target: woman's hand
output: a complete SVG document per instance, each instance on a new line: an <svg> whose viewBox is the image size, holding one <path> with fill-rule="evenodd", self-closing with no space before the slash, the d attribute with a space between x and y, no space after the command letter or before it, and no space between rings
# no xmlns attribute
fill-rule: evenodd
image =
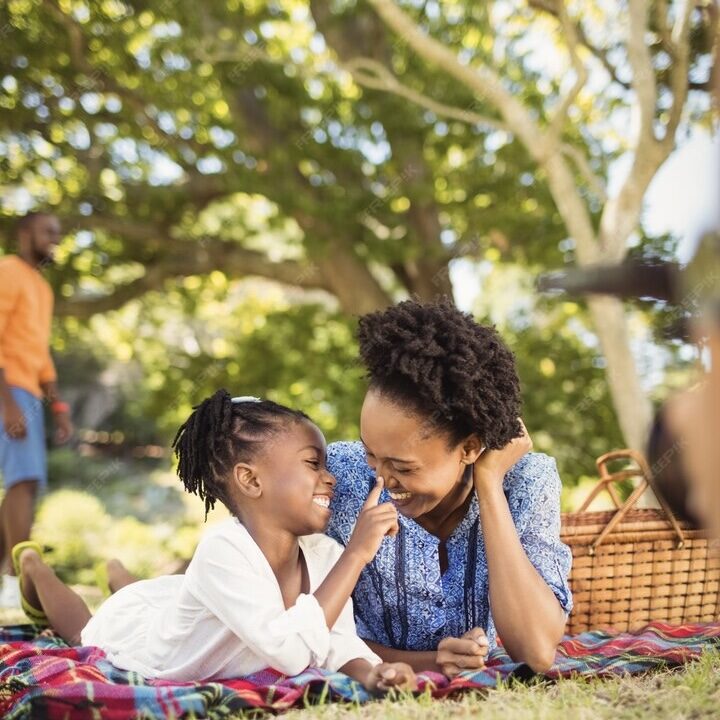
<svg viewBox="0 0 720 720"><path fill-rule="evenodd" d="M377 553L383 538L387 535L392 536L396 535L399 529L398 524L397 511L393 504L389 503L377 504L384 485L383 477L378 477L375 485L370 492L359 515L345 552L359 556L365 564L371 561Z"/></svg>
<svg viewBox="0 0 720 720"><path fill-rule="evenodd" d="M417 681L415 673L412 668L408 664L401 662L385 662L371 668L364 683L367 690L371 692L386 692L392 688L408 691L415 691L417 688Z"/></svg>
<svg viewBox="0 0 720 720"><path fill-rule="evenodd" d="M518 419L522 429L522 435L512 440L505 446L498 450L485 450L474 464L473 474L476 488L478 492L484 484L490 483L491 485L502 484L505 474L526 454L532 449L533 443L522 420Z"/></svg>
<svg viewBox="0 0 720 720"><path fill-rule="evenodd" d="M436 663L444 675L451 679L464 670L482 670L485 666L485 662L489 649L489 643L483 628L473 628L459 638L446 637L439 643L436 656Z"/></svg>

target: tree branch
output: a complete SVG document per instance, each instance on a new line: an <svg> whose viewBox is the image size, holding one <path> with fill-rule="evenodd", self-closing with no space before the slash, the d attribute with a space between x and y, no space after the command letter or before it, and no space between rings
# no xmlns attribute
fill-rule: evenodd
<svg viewBox="0 0 720 720"><path fill-rule="evenodd" d="M578 190L574 175L562 153L553 151L553 144L540 128L537 122L519 100L503 87L498 76L492 69L484 67L478 71L461 63L455 55L443 45L431 37L426 36L415 24L412 19L390 0L369 0L385 23L406 41L411 48L423 59L437 65L472 91L484 96L500 113L510 129L522 143L530 156L546 171L553 198L565 222L568 232L576 241L579 263L586 264L597 261L596 233L586 204Z"/></svg>
<svg viewBox="0 0 720 720"><path fill-rule="evenodd" d="M563 143L560 147L561 152L571 159L587 183L591 190L603 204L607 199L607 193L604 181L593 171L586 156L579 150L575 147L567 143Z"/></svg>
<svg viewBox="0 0 720 720"><path fill-rule="evenodd" d="M317 251L312 249L312 261L316 263L345 310L352 313L367 312L386 306L391 300L367 264L356 252L356 246L365 231L363 226L358 224L341 233L318 212L328 201L328 195L319 187L313 187L295 164L288 166L282 164L282 155L276 151L293 136L287 131L288 123L279 129L253 92L237 92L228 95L238 118L242 117L248 130L246 138L253 141L252 151L262 155L268 167L267 176L274 172L272 182L257 189L276 202L288 216L293 217L306 235L319 238L324 242L316 243ZM353 167L339 163L335 173L347 183L361 184L364 179Z"/></svg>
<svg viewBox="0 0 720 720"><path fill-rule="evenodd" d="M509 127L501 121L475 112L469 109L460 108L436 101L431 98L400 83L397 79L381 62L368 58L353 58L340 66L351 73L354 80L360 85L373 89L392 93L432 112L438 116L458 120L470 124L482 125L500 131L510 132Z"/></svg>
<svg viewBox="0 0 720 720"><path fill-rule="evenodd" d="M632 77L631 86L637 100L638 123L635 147L646 146L655 140L654 125L657 97L656 79L651 56L645 38L648 27L648 5L647 0L629 0L629 23L627 45L628 58L632 69Z"/></svg>
<svg viewBox="0 0 720 720"><path fill-rule="evenodd" d="M159 290L167 280L193 275L203 275L217 269L232 277L257 276L292 286L308 289L320 289L332 292L330 286L321 276L319 268L315 264L290 261L272 262L262 253L213 239L206 239L197 244L180 243L176 252L153 263L146 264L145 275L115 289L106 295L85 297L81 296L57 300L56 311L59 316L71 316L86 319L96 314L114 310L152 290Z"/></svg>
<svg viewBox="0 0 720 720"><path fill-rule="evenodd" d="M384 224L374 216L375 205L379 212L382 206L374 200L360 215L359 222L379 238L389 240L403 240L415 248L408 253L416 257L413 261L408 257L391 268L403 265L406 271L395 273L395 279L412 295L428 300L440 294L451 294L452 289L447 276L445 253L441 238L442 227L436 197L425 192L433 175L424 152L422 135L410 132L396 119L400 106L396 99L408 99L419 108L429 109L441 115L447 107L421 93L401 85L389 69L393 56L391 33L377 13L370 9L337 17L329 0L311 0L310 6L316 25L341 62L345 63L379 93L367 93L365 99L383 125L397 171L391 184L403 183L403 192L410 200L410 206L402 219L395 213L383 213L388 216ZM472 115L471 108L466 115L459 108L450 108L450 114L464 122L482 119L478 112ZM379 94L393 95L394 99L388 103ZM491 120L492 124L499 126L498 120ZM397 93L387 88L397 89Z"/></svg>
<svg viewBox="0 0 720 720"><path fill-rule="evenodd" d="M564 220L569 233L576 241L578 261L583 265L597 261L596 233L586 203L578 189L575 177L562 152L554 150L556 145L540 128L537 122L523 105L502 86L499 78L493 70L485 67L477 71L461 63L455 55L439 42L425 35L415 24L412 19L390 0L369 0L386 24L404 39L419 56L428 62L434 63L471 90L485 96L490 104L494 106L502 116L510 130L516 135L532 158L546 171L553 198Z"/></svg>
<svg viewBox="0 0 720 720"><path fill-rule="evenodd" d="M158 228L151 223L146 221L139 222L119 217L95 212L91 215L73 215L63 214L63 222L69 230L78 229L93 231L99 228L121 237L124 241L129 240L135 244L144 244L159 237Z"/></svg>
<svg viewBox="0 0 720 720"><path fill-rule="evenodd" d="M96 314L107 312L121 308L128 302L141 296L151 290L160 288L166 278L163 273L146 268L146 274L139 278L124 285L117 287L108 295L90 296L85 298L73 296L69 298L57 297L54 306L55 315L62 317L75 317L79 319L88 319Z"/></svg>
<svg viewBox="0 0 720 720"><path fill-rule="evenodd" d="M664 49L673 56L674 50L670 28L668 24L668 16L669 16L667 0L655 0L655 16L658 30L658 34L661 40Z"/></svg>
<svg viewBox="0 0 720 720"><path fill-rule="evenodd" d="M244 70L255 62L262 62L271 65L282 65L282 60L274 58L264 51L259 47L248 44L244 44L240 49L236 46L225 46L210 48L204 47L201 45L195 48L194 55L196 59L207 63L214 64L223 62L232 63Z"/></svg>
<svg viewBox="0 0 720 720"><path fill-rule="evenodd" d="M566 39L572 66L576 76L574 83L567 93L559 102L553 114L548 132L550 142L558 142L562 132L563 126L567 119L568 111L587 82L588 74L587 69L580 58L578 52L579 41L575 25L569 18L564 2L559 2L558 7L558 16L560 24Z"/></svg>
<svg viewBox="0 0 720 720"><path fill-rule="evenodd" d="M121 216L112 214L112 203L106 205L98 204L91 215L64 214L63 217L70 229L104 230L121 238L126 246L131 246L135 252L140 251L146 258L167 237L186 211L190 210L197 215L214 201L227 197L230 193L215 178L203 176L199 173L186 174L184 182L174 185L172 189L174 205L164 207L162 217L156 218ZM151 193L157 193L167 189L144 185L129 184L125 186L126 204L133 208L152 197ZM255 182L248 187L248 191L254 191L256 187ZM244 189L238 186L235 191L239 192Z"/></svg>
<svg viewBox="0 0 720 720"><path fill-rule="evenodd" d="M580 45L588 50L602 65L612 80L626 89L630 89L630 84L624 81L618 76L616 67L610 62L607 52L591 43L581 23L578 22L574 24L574 30L577 35L578 41ZM547 13L558 19L560 3L555 0L528 0L529 7Z"/></svg>
<svg viewBox="0 0 720 720"><path fill-rule="evenodd" d="M381 18L396 34L403 38L416 53L426 61L436 65L474 92L485 97L500 113L511 130L522 138L527 149L536 160L541 161L547 153L548 143L538 126L522 103L505 88L496 72L489 67L473 68L461 63L455 55L440 42L422 32L410 17L391 0L368 0Z"/></svg>
<svg viewBox="0 0 720 720"><path fill-rule="evenodd" d="M650 59L644 40L646 28L638 26L641 21L647 22L647 9L643 0L630 0L630 37L628 51L633 63L634 87L639 85L636 91L641 119L640 126L632 148L633 158L630 170L617 195L606 203L601 217L599 237L607 261L621 261L627 251L627 239L639 224L643 198L651 181L659 168L674 148L676 130L681 118L688 90L689 54L689 28L691 13L695 3L691 0L684 0L677 10L677 17L672 31L673 53L675 60L671 69L671 87L673 94L673 102L665 128L665 136L658 142L654 131L656 82ZM651 72L645 87L641 81L641 74Z"/></svg>
<svg viewBox="0 0 720 720"><path fill-rule="evenodd" d="M673 96L673 101L669 113L663 144L664 148L668 153L672 151L675 143L675 136L687 98L690 49L689 44L690 21L694 3L690 0L683 0L678 9L677 17L671 33L672 53L674 61L670 69L670 86Z"/></svg>

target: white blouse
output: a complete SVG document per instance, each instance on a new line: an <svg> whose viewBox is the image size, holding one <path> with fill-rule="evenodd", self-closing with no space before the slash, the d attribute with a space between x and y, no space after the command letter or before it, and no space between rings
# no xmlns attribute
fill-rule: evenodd
<svg viewBox="0 0 720 720"><path fill-rule="evenodd" d="M267 560L247 531L236 519L231 517L206 531L185 574L159 577L130 584L106 600L81 633L82 644L100 646L115 666L152 678L185 681L242 677L270 666L287 675L296 675L309 666L336 671L352 659L364 658L374 665L382 662L356 634L351 599L332 628L328 629L322 609L313 594L301 594L293 607L286 610L279 586ZM307 564L311 593L316 590L342 553L342 546L324 535L300 537L300 545Z"/></svg>

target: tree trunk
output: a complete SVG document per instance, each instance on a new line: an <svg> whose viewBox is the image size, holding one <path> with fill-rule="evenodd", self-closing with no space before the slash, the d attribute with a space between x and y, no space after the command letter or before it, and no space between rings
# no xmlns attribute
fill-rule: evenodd
<svg viewBox="0 0 720 720"><path fill-rule="evenodd" d="M331 291L337 298L343 311L351 315L356 316L382 309L392 304L392 298L385 292L364 263L354 256L350 247L331 241L327 253L313 258L321 273L325 277Z"/></svg>
<svg viewBox="0 0 720 720"><path fill-rule="evenodd" d="M635 360L632 355L625 313L622 302L610 296L594 296L589 299L589 304L594 326L600 341L607 364L606 376L617 418L627 446L645 454L649 430L652 419L652 405L641 386ZM637 502L637 507L658 507L657 499L652 491L646 491Z"/></svg>
<svg viewBox="0 0 720 720"><path fill-rule="evenodd" d="M644 452L652 415L651 404L641 386L637 366L631 351L630 340L624 307L617 299L607 296L593 296L588 299L594 329L599 339L606 362L605 373L621 431L628 447ZM558 153L546 160L545 167L552 194L569 234L575 240L577 265L583 267L602 261L598 253L598 245L585 206L580 202L572 175L562 157ZM632 213L632 208L626 208L625 212Z"/></svg>
<svg viewBox="0 0 720 720"><path fill-rule="evenodd" d="M594 296L589 299L589 306L594 326L607 362L606 376L622 433L628 446L639 451L645 452L648 431L652 418L652 406L641 386L636 364L632 354L624 308L620 300L607 296Z"/></svg>

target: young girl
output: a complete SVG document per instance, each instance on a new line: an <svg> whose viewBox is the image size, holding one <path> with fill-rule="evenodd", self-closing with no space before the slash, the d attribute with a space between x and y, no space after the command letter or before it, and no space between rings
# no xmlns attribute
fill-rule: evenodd
<svg viewBox="0 0 720 720"><path fill-rule="evenodd" d="M93 618L82 599L62 583L42 560L35 543L22 543L13 550L26 609L36 621L44 619L68 642L100 646L116 667L137 672L146 677L190 681L244 676L269 666L291 676L310 666L344 672L372 691L398 687L414 689L416 676L406 663L384 663L356 636L350 595L364 566L374 557L384 536L397 532L397 514L391 503L378 504L382 480L371 491L346 550L322 534L328 523L335 479L326 469L326 445L322 434L306 415L269 401L252 398L233 398L222 389L196 407L172 443L179 460L178 473L186 489L205 501L206 514L219 499L233 516L205 532L185 575L164 576L127 585L103 603Z"/></svg>

